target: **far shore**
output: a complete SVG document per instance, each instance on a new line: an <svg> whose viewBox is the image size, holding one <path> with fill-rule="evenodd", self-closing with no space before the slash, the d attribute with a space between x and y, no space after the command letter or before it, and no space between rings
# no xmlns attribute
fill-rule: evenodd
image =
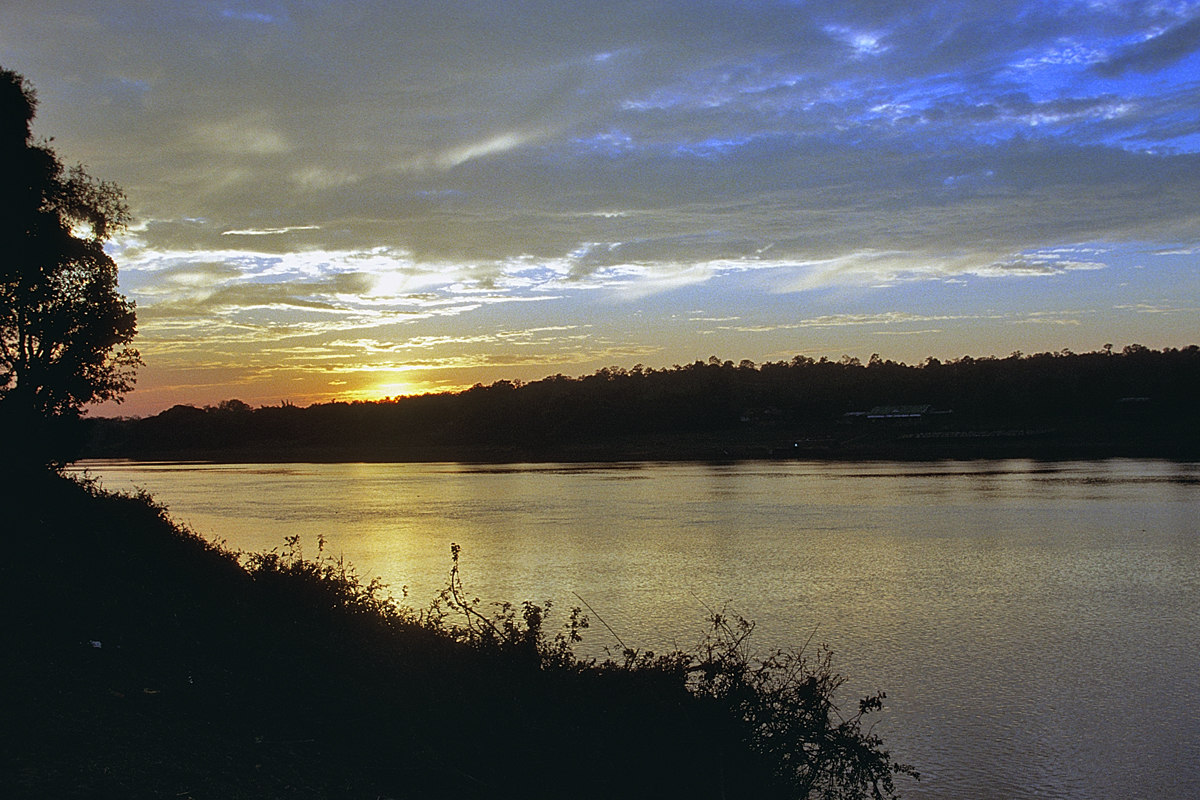
<svg viewBox="0 0 1200 800"><path fill-rule="evenodd" d="M1145 458L1200 462L1200 436L1192 431L1115 432L1087 437L1064 431L999 429L992 431L909 432L883 436L843 437L774 437L759 435L656 436L602 441L581 441L532 446L494 444L473 446L442 444L357 446L295 446L159 449L136 452L88 452L84 458L120 458L138 461L180 461L226 463L415 463L448 462L497 464L510 463L727 462L746 461L886 461L1009 460L1070 461L1121 458Z"/></svg>

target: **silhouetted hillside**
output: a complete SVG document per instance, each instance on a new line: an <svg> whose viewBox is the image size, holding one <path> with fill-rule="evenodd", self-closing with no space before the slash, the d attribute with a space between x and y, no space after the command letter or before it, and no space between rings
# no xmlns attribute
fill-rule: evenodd
<svg viewBox="0 0 1200 800"><path fill-rule="evenodd" d="M456 393L407 397L384 401L252 408L234 399L212 407L177 406L145 420L92 420L88 456L149 458L454 459L764 458L784 455L918 457L993 455L1194 455L1200 415L1200 347L1156 351L1134 344L1118 352L1015 354L1005 358L964 358L944 363L932 358L915 367L873 357L866 365L847 357L838 362L801 357L758 365L711 359L665 369L612 367L578 378L555 375L530 383L502 381Z"/></svg>
<svg viewBox="0 0 1200 800"><path fill-rule="evenodd" d="M361 582L341 563L323 556L305 559L293 539L280 552L236 555L179 528L147 497L112 495L55 476L3 474L0 497L5 513L5 558L0 560L1 674L6 697L0 720L0 796L7 798L488 798L608 798L626 795L701 798L807 797L813 787L842 787L845 798L867 798L908 768L896 765L859 720L882 705L870 697L839 715L831 704L840 681L819 650L798 659L751 660L745 644L748 627L714 616L714 635L696 650L660 656L628 652L604 663L575 658L569 647L586 620L532 604L493 607L466 600L455 556L446 594L419 611L391 601L377 582Z"/></svg>

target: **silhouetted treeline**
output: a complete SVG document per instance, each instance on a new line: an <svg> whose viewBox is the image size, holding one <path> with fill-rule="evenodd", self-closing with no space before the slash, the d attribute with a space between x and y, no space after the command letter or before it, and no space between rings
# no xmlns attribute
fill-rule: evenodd
<svg viewBox="0 0 1200 800"><path fill-rule="evenodd" d="M766 447L800 436L830 442L862 440L868 423L850 414L882 406L927 406L942 413L925 418L923 427L960 432L999 430L1042 431L1068 425L1074 434L1128 432L1142 426L1195 425L1200 404L1200 347L1156 350L1132 344L1120 351L1060 352L940 361L931 358L916 366L873 357L865 364L847 356L838 361L802 357L761 364L711 359L662 369L610 367L582 377L556 375L528 383L504 380L458 392L367 402L252 407L235 399L213 407L176 406L149 419L93 421L89 455L139 457L211 453L330 453L437 457L449 448L455 457L504 449L554 455L574 446L636 450L643 444L709 437L726 445L745 440Z"/></svg>

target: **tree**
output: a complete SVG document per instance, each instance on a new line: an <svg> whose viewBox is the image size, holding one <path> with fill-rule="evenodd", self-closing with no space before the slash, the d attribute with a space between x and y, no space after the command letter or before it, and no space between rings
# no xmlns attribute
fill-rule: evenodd
<svg viewBox="0 0 1200 800"><path fill-rule="evenodd" d="M142 362L137 351L128 347L136 332L135 306L117 291L117 265L104 249L105 243L128 224L129 212L123 194L114 184L93 179L81 166L66 168L48 143L34 142L30 127L36 111L36 93L19 74L0 69L0 239L6 249L0 260L0 419L8 430L10 445L14 435L24 438L24 449L45 452L53 431L62 431L61 422L80 417L86 404L120 399L133 387L136 369Z"/></svg>

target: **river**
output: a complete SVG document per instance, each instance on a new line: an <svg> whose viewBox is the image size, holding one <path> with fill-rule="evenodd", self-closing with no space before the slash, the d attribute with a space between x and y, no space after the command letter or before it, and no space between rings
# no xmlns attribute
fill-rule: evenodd
<svg viewBox="0 0 1200 800"><path fill-rule="evenodd" d="M916 800L1016 800L1027 798L1194 800L1200 789L1200 463L1114 460L1060 463L1027 461L822 463L794 462L474 465L468 464L213 464L88 462L77 465L110 489L146 488L194 531L246 552L281 547L285 536L299 535L309 557L323 535L327 554L346 557L365 576L379 575L413 607L428 604L446 579L451 541L462 546L462 572L469 592L486 600L553 600L562 613L582 599L593 611L583 650L594 654L625 645L660 651L700 640L708 609L725 609L755 621L758 648L831 646L835 667L849 678L846 698L883 689L889 695L875 727L897 759L916 765L923 778L903 785L904 796Z"/></svg>

